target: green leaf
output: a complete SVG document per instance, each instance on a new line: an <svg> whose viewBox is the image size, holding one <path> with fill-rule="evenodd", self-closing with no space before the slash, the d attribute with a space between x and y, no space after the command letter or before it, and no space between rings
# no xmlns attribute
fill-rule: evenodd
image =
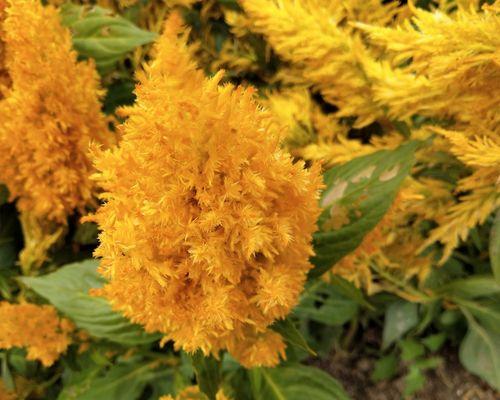
<svg viewBox="0 0 500 400"><path fill-rule="evenodd" d="M255 400L349 400L349 398L340 384L336 380L326 373L316 368L302 365L291 365L287 366L279 366L271 369L263 368L257 368L248 371L251 382L253 396Z"/></svg>
<svg viewBox="0 0 500 400"><path fill-rule="evenodd" d="M371 379L375 382L378 382L383 380L390 379L396 375L398 366L398 361L396 355L393 353L385 356L377 360L375 363L374 369L371 375Z"/></svg>
<svg viewBox="0 0 500 400"><path fill-rule="evenodd" d="M443 331L442 333L438 333L433 335L428 336L422 339L422 343L432 352L435 352L439 350L445 342L447 337L445 333Z"/></svg>
<svg viewBox="0 0 500 400"><path fill-rule="evenodd" d="M413 339L407 339L399 341L398 345L401 350L401 359L404 361L411 361L416 359L421 356L425 354L425 348L423 344L419 343Z"/></svg>
<svg viewBox="0 0 500 400"><path fill-rule="evenodd" d="M4 385L6 389L11 390L15 388L13 377L8 364L8 357L7 353L0 353L1 365L1 377Z"/></svg>
<svg viewBox="0 0 500 400"><path fill-rule="evenodd" d="M101 70L105 70L111 67L128 53L139 46L153 42L156 38L158 34L152 32L146 31L139 28L130 21L119 16L113 15L111 11L95 6L90 8L67 3L61 7L61 15L63 24L71 29L73 36L73 43L75 48L81 56L93 58L97 66Z"/></svg>
<svg viewBox="0 0 500 400"><path fill-rule="evenodd" d="M16 216L16 212L14 206L9 204L0 207L0 269L7 269L14 266L17 258L18 249L16 237L18 237L20 229L19 226L19 222Z"/></svg>
<svg viewBox="0 0 500 400"><path fill-rule="evenodd" d="M482 378L486 381L493 387L500 391L500 334L491 331L486 329L469 317L469 329L460 346L459 357L461 362L466 369Z"/></svg>
<svg viewBox="0 0 500 400"><path fill-rule="evenodd" d="M0 183L0 206L8 202L9 197L9 193L8 189L5 185Z"/></svg>
<svg viewBox="0 0 500 400"><path fill-rule="evenodd" d="M73 238L73 241L79 244L86 245L96 244L98 241L97 236L98 238L98 229L96 224L92 222L86 222L77 226L76 231Z"/></svg>
<svg viewBox="0 0 500 400"><path fill-rule="evenodd" d="M89 295L89 289L102 287L104 281L96 271L98 263L96 260L88 260L80 263L75 263L64 266L52 273L37 277L23 277L19 278L22 282L48 301L69 318L81 329L85 330L94 337L105 339L125 345L134 345L150 343L159 339L160 335L145 333L139 325L133 324L120 314L112 310L108 302L103 298Z"/></svg>
<svg viewBox="0 0 500 400"><path fill-rule="evenodd" d="M373 311L375 310L374 306L369 303L366 299L362 291L353 284L345 279L337 275L332 274L329 278L329 281L333 287L334 286L337 291L344 296L352 300L361 306L369 309Z"/></svg>
<svg viewBox="0 0 500 400"><path fill-rule="evenodd" d="M103 103L103 109L106 114L112 114L119 107L133 104L135 100L135 96L134 92L135 86L135 81L131 80L123 80L115 81L108 86L107 89L106 96Z"/></svg>
<svg viewBox="0 0 500 400"><path fill-rule="evenodd" d="M195 373L197 382L202 392L206 394L209 400L214 400L222 379L221 374L221 362L211 356L207 357L203 355L202 351L198 351L192 355L192 363Z"/></svg>
<svg viewBox="0 0 500 400"><path fill-rule="evenodd" d="M420 359L415 361L414 365L420 369L423 370L434 369L438 367L443 364L443 359L440 357L428 357L430 358Z"/></svg>
<svg viewBox="0 0 500 400"><path fill-rule="evenodd" d="M417 304L403 301L398 301L389 305L386 311L383 332L383 348L385 349L401 337L418 323L418 309Z"/></svg>
<svg viewBox="0 0 500 400"><path fill-rule="evenodd" d="M310 278L318 277L328 270L337 262L360 245L365 235L374 228L388 210L392 203L404 178L408 175L414 162L414 153L419 144L418 142L409 142L392 151L388 150L383 150L367 156L357 158L345 164L334 167L325 173L324 178L326 188L322 194L320 201L323 211L319 218L318 225L321 230L314 235L314 245L316 256L312 259L316 267L310 273Z"/></svg>
<svg viewBox="0 0 500 400"><path fill-rule="evenodd" d="M411 365L408 373L406 376L404 381L405 385L403 393L405 397L413 395L416 392L424 387L425 383L425 377L421 369L413 365Z"/></svg>
<svg viewBox="0 0 500 400"><path fill-rule="evenodd" d="M496 215L491 230L489 246L489 251L491 263L493 274L498 284L500 284L500 208L496 213Z"/></svg>
<svg viewBox="0 0 500 400"><path fill-rule="evenodd" d="M454 296L462 298L471 298L484 297L500 293L500 282L496 281L493 276L472 276L465 279L457 279L436 289L436 294L443 296Z"/></svg>
<svg viewBox="0 0 500 400"><path fill-rule="evenodd" d="M314 356L316 355L315 351L310 347L300 332L290 318L285 319L276 321L271 327L271 329L279 333L289 345L295 346L309 353Z"/></svg>
<svg viewBox="0 0 500 400"><path fill-rule="evenodd" d="M499 299L494 299L491 301L465 301L457 299L457 303L464 309L465 309L477 318L485 328L489 329L499 334L500 334L500 304Z"/></svg>
<svg viewBox="0 0 500 400"><path fill-rule="evenodd" d="M146 385L158 375L158 371L155 371L155 363L151 361L147 363L133 360L113 364L106 372L102 373L102 367L95 365L82 369L81 374L73 377L73 383L65 385L58 398L58 400L137 400L143 391ZM163 366L162 379L168 378L166 375L171 375L172 371L164 368Z"/></svg>
<svg viewBox="0 0 500 400"><path fill-rule="evenodd" d="M325 282L319 282L315 286L310 288L308 292L303 296L299 305L294 310L294 314L300 317L322 323L331 326L339 326L344 324L349 321L357 315L359 308L357 303L341 294L338 288Z"/></svg>

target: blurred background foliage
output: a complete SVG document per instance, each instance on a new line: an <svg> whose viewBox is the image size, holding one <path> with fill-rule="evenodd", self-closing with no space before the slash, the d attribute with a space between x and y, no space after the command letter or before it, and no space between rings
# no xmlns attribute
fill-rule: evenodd
<svg viewBox="0 0 500 400"><path fill-rule="evenodd" d="M48 368L27 359L25 349L0 350L0 398L117 399L156 399L168 393L179 398L214 398L221 388L229 399L346 399L355 394L337 373L340 383L327 373L339 355L354 354L374 360L369 372L372 383L403 378L401 396L410 397L425 388L428 373L448 365L447 354L454 352L466 369L489 384L491 396L500 388L500 235L499 192L500 150L499 133L500 75L499 8L494 2L457 0L403 2L359 1L185 0L68 2L45 1L60 8L61 21L71 30L73 45L81 58L94 58L106 94L102 104L112 129L122 119L116 109L134 102L135 75L152 56L152 45L170 11L180 12L189 28L191 42L197 46L196 60L208 76L224 68L226 81L258 88L258 100L273 112L278 123L288 126L282 144L295 158L323 164L326 187L320 201L323 208L314 242L316 253L310 279L292 316L273 327L287 339L287 361L274 369L260 368L245 370L226 354L217 360L175 351L170 344L159 348L157 335L147 334L113 311L104 299L91 296L87 290L103 285L96 271L97 261L89 260L98 240L96 225L70 217L66 235L50 250L50 256L35 274L19 278L18 253L24 246L19 216L3 185L0 194L0 295L5 301L26 300L51 304L80 331L59 361ZM185 390L196 382L204 394Z"/></svg>

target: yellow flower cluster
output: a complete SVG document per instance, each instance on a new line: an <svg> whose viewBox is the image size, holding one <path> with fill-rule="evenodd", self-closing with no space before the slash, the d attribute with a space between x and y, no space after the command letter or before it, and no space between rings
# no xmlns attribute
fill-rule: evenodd
<svg viewBox="0 0 500 400"><path fill-rule="evenodd" d="M118 148L101 152L96 150L97 179L103 188L106 202L94 217L102 230L96 255L102 258L100 270L110 281L101 292L132 321L143 324L147 331L160 331L175 342L175 346L190 352L200 349L206 354L216 354L226 348L245 366L277 364L285 349L282 337L268 328L275 320L285 317L296 303L311 265L307 259L312 255L311 237L316 228L318 190L322 185L318 168L305 169L303 162L294 162L279 146L280 133L269 114L253 101L254 89L219 85L222 72L207 80L190 59L192 51L186 44L187 32L178 37L182 30L178 14L172 14L156 47L157 57L139 77L136 105L126 110L129 118L122 127L122 139Z"/></svg>
<svg viewBox="0 0 500 400"><path fill-rule="evenodd" d="M472 174L460 180L454 190L461 195L456 203L450 204L443 216L438 227L433 230L426 242L422 245L421 249L438 240L444 244L444 251L441 259L441 263L447 260L460 241L466 239L470 229L485 222L488 216L500 206L500 135L493 135L479 137L472 135L468 137L462 132L439 129L435 129L436 132L446 137L451 144L451 152L473 170Z"/></svg>
<svg viewBox="0 0 500 400"><path fill-rule="evenodd" d="M89 143L93 141L108 143L110 138L106 120L101 113L99 100L102 94L99 85L98 77L92 62L77 62L77 56L73 49L69 31L61 26L57 11L51 7L43 7L38 0L7 0L5 9L0 15L6 16L1 25L2 52L5 68L11 80L8 90L2 90L5 96L0 102L0 181L6 184L13 199L17 199L17 207L21 211L26 247L20 262L25 265L37 264L43 261L45 251L57 237L57 226L65 224L67 216L75 211L84 212L86 206L92 201L94 186L89 177L92 171L92 163L88 154Z"/></svg>
<svg viewBox="0 0 500 400"><path fill-rule="evenodd" d="M201 392L198 386L190 386L181 391L175 398L170 395L161 396L159 400L206 400L209 398L205 394ZM216 393L215 400L230 400L230 398L225 395L222 389Z"/></svg>
<svg viewBox="0 0 500 400"><path fill-rule="evenodd" d="M455 14L448 15L439 11L431 12L412 7L414 16L403 25L395 28L358 25L368 33L371 42L383 46L394 65L405 65L402 69L426 81L429 90L424 93L410 81L404 93L380 92L379 97L392 104L390 115L401 118L416 114L437 118L454 120L452 129L432 129L447 138L452 145L450 152L471 168L473 173L459 181L455 189L456 194L468 193L459 197L457 204L452 204L438 221L439 225L422 246L421 250L435 241L443 242L444 248L441 263L447 260L460 241L466 239L471 228L482 223L500 204L500 165L498 161L500 118L500 25L499 6L485 7L480 13L473 8L467 10L459 8Z"/></svg>
<svg viewBox="0 0 500 400"><path fill-rule="evenodd" d="M245 14L240 29L262 34L282 60L286 61L271 82L279 82L279 89L269 93L263 103L271 108L277 118L292 129L284 144L294 155L307 160L322 160L325 165L333 165L386 148L393 149L408 139L397 131L395 121L405 121L411 130L410 139L426 140L437 133L430 147L417 152L417 173L433 168L446 153L450 163L455 155L472 170L472 174L464 177L455 185L436 178L414 177L407 179L402 194L410 193L410 201L400 201L354 254L350 255L335 267L334 271L361 285L374 289L370 265L400 270L406 278L416 274L423 279L432 264L432 257L420 257L421 252L438 240L445 246L441 261L445 261L471 228L483 222L500 204L499 173L497 157L499 143L500 111L500 8L498 3L482 6L475 0L439 1L436 9L425 11L408 2L408 6L395 6L395 2L367 1L279 0L243 0L242 4ZM380 130L364 142L353 138L351 129L365 128L370 124ZM321 94L322 99L334 106L333 112L325 113L311 102L311 91ZM422 235L418 225L425 220L433 220L439 225L427 238ZM446 122L448 129L413 126L415 116L429 124Z"/></svg>
<svg viewBox="0 0 500 400"><path fill-rule="evenodd" d="M60 318L57 313L55 308L49 305L21 304L11 304L5 301L0 303L0 349L8 349L14 347L25 347L27 350L27 359L32 360L38 360L45 366L51 366L67 348L71 342L70 334L74 328L72 324L68 320Z"/></svg>

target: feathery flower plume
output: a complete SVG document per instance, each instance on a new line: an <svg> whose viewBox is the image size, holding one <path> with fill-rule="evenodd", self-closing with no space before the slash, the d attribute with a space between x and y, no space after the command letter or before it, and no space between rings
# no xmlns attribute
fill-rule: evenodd
<svg viewBox="0 0 500 400"><path fill-rule="evenodd" d="M60 354L64 353L71 342L70 334L74 328L71 322L65 319L59 318L55 308L49 305L21 304L12 304L5 302L0 302L0 349L9 349L13 347L23 347L27 348L27 359L32 360L39 360L45 366L50 366L59 358Z"/></svg>
<svg viewBox="0 0 500 400"><path fill-rule="evenodd" d="M170 395L166 395L162 396L159 400L206 400L209 398L202 392L201 392L198 386L189 386L180 392L175 398ZM230 400L230 398L226 396L221 388L216 394L215 400Z"/></svg>
<svg viewBox="0 0 500 400"><path fill-rule="evenodd" d="M105 117L101 113L99 100L102 95L98 81L98 77L92 62L77 62L77 55L73 50L69 31L61 26L56 10L50 6L44 7L36 0L7 0L6 17L2 25L2 37L5 48L5 66L12 83L4 99L0 101L0 181L6 184L21 213L26 246L20 257L25 272L43 262L47 250L60 235L68 215L76 211L83 212L93 197L94 186L89 177L93 168L88 152L88 147L91 140L106 144L110 139Z"/></svg>
<svg viewBox="0 0 500 400"><path fill-rule="evenodd" d="M446 138L452 145L450 152L465 164L473 169L473 173L458 182L455 192L461 195L456 203L450 206L440 220L438 227L431 231L430 236L422 246L420 251L437 240L445 246L440 263L445 262L461 241L466 239L470 230L477 225L485 222L488 216L500 206L500 143L497 133L491 131L483 137L469 135L470 137L461 132L434 128L433 130Z"/></svg>
<svg viewBox="0 0 500 400"><path fill-rule="evenodd" d="M100 293L133 321L144 325L147 331L160 331L179 348L192 352L200 349L206 354L216 354L226 348L245 366L275 365L284 354L285 345L281 336L270 331L269 326L277 319L284 318L296 303L311 265L307 259L313 254L310 242L319 210L317 203L318 191L322 184L318 165L306 171L303 162L293 163L290 155L280 149L278 132L269 113L259 108L253 100L254 89L219 85L222 72L207 80L191 59L192 49L186 44L187 33L182 34L180 17L174 13L167 21L156 49L157 58L139 76L136 105L125 110L130 117L122 127L122 137L119 147L104 151L96 150L96 178L103 188L106 202L93 218L100 226L100 245L95 254L102 258L100 270L110 281Z"/></svg>
<svg viewBox="0 0 500 400"><path fill-rule="evenodd" d="M380 86L398 85L399 80L407 81L415 79L399 71L377 62L374 53L364 44L359 35L347 21L368 21L386 24L392 20L397 11L393 4L383 5L378 1L364 1L284 0L242 0L242 7L250 18L253 30L264 35L279 56L290 63L304 82L311 85L322 94L325 100L339 108L338 117L357 117L354 127L363 127L386 115L385 104L379 104L374 98ZM426 83L418 80L420 87ZM376 18L382 15L386 18Z"/></svg>

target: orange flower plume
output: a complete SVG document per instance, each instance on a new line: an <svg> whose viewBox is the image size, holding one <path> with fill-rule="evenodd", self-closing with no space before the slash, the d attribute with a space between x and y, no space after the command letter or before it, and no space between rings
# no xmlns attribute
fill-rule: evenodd
<svg viewBox="0 0 500 400"><path fill-rule="evenodd" d="M187 32L182 33L180 18L175 14L168 19L162 36L157 43L157 57L139 77L136 105L125 110L129 117L122 127L122 137L119 147L104 151L96 150L97 179L103 188L106 202L93 217L100 227L100 245L95 255L102 258L100 270L110 281L101 292L114 306L133 321L144 325L147 331L160 331L178 347L190 352L200 349L206 354L216 354L226 348L245 366L276 365L284 354L284 338L268 329L274 321L285 317L296 304L311 265L308 260L313 253L310 242L319 212L317 201L321 180L318 165L306 170L302 161L294 163L289 154L280 149L279 133L269 114L254 103L254 89L219 84L223 76L220 72L208 80L191 59L192 50L187 44Z"/></svg>
<svg viewBox="0 0 500 400"><path fill-rule="evenodd" d="M45 366L50 366L59 358L60 354L64 353L71 342L70 334L74 328L70 321L59 318L55 308L49 305L21 304L11 304L7 302L0 302L0 349L8 349L14 347L27 347L27 359L32 360L39 360Z"/></svg>
<svg viewBox="0 0 500 400"><path fill-rule="evenodd" d="M0 0L0 27L2 43L0 47L0 92L5 96L0 102L0 181L6 184L22 215L26 247L21 256L21 265L40 264L45 257L45 252L56 239L58 227L65 224L67 216L75 211L84 211L86 205L92 201L94 185L89 178L93 168L88 152L88 145L92 141L107 143L110 137L105 117L101 112L99 80L93 64L88 62L77 62L77 54L72 49L70 32L60 24L58 12L52 7L43 7L38 0ZM8 88L4 84L6 73L11 82Z"/></svg>

